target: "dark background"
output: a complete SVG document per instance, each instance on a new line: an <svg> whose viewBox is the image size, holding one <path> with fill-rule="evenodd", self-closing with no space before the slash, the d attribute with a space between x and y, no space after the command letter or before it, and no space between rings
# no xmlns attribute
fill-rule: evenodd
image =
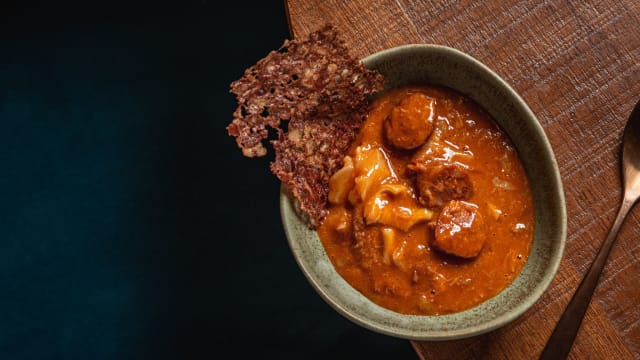
<svg viewBox="0 0 640 360"><path fill-rule="evenodd" d="M228 87L244 70L290 37L282 1L241 1L219 2L205 0L143 3L119 2L67 3L53 2L12 4L3 2L0 8L0 359L65 359L218 358L225 352L229 358L323 359L327 358L416 359L408 341L376 334L351 323L325 304L302 275L290 252L280 222L278 202L279 181L267 170L272 158L244 159L226 130L236 103Z"/></svg>

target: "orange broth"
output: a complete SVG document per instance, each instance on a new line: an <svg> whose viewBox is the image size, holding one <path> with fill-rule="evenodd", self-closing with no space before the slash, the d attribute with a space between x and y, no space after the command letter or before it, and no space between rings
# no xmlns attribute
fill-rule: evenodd
<svg viewBox="0 0 640 360"><path fill-rule="evenodd" d="M329 212L317 231L326 251L336 270L348 283L376 304L394 311L406 314L435 315L459 312L475 306L498 294L516 278L527 260L533 240L534 211L531 191L526 173L510 140L489 115L470 99L448 88L433 86L408 86L385 92L375 99L367 118L345 160L345 166L331 178ZM421 116L428 116L433 130L425 142L414 149L400 149L390 143L385 134L385 122L402 100L415 93L424 95L429 105ZM448 198L450 194L475 212L476 219L482 219L481 231L462 239L472 244L481 235L480 252L460 256L440 250L447 245L435 246L435 231L443 231L447 218L442 215L443 209L454 200ZM436 201L422 194L417 184L416 172L409 169L411 163L418 163L427 173L432 166L442 164L457 168L473 190L446 188L460 183L448 177L444 185L436 182L444 176L429 178L431 189L437 192ZM465 244L453 235L454 246L464 249Z"/></svg>

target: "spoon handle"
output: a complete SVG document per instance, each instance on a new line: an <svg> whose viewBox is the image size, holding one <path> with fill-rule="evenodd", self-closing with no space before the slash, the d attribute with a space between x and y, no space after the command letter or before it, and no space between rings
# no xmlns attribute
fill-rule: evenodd
<svg viewBox="0 0 640 360"><path fill-rule="evenodd" d="M585 313L588 307L609 253L624 220L635 203L635 199L631 198L626 193L615 220L610 230L597 255L566 308L540 356L539 360L558 359L565 359L569 353Z"/></svg>

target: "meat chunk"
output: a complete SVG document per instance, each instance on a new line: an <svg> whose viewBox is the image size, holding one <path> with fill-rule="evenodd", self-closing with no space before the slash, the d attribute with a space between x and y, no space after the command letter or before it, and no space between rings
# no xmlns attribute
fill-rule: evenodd
<svg viewBox="0 0 640 360"><path fill-rule="evenodd" d="M424 143L433 130L433 110L434 100L428 98L423 94L415 93L404 97L398 105L394 107L390 115L384 122L384 128L387 141L392 145L398 148L408 150L416 148Z"/></svg>
<svg viewBox="0 0 640 360"><path fill-rule="evenodd" d="M418 192L418 199L421 204L430 208L441 208L447 201L454 200L462 200L469 199L473 193L473 187L466 170L460 165L454 163L438 162L433 161L429 166L420 168L416 170L416 185Z"/></svg>
<svg viewBox="0 0 640 360"><path fill-rule="evenodd" d="M479 254L485 244L487 235L484 222L479 212L477 206L463 201L453 200L448 203L443 209L438 218L435 230L434 240L432 244L435 248L448 254L464 258L474 258Z"/></svg>

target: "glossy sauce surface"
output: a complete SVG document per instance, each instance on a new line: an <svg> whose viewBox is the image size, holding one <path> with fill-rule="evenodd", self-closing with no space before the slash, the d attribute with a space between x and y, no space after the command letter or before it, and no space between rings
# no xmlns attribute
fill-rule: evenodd
<svg viewBox="0 0 640 360"><path fill-rule="evenodd" d="M376 99L368 116L341 169L330 179L329 214L318 229L319 236L337 272L358 291L380 306L405 314L437 315L462 311L479 304L494 296L511 283L525 264L533 239L533 203L527 176L509 139L478 105L453 90L432 86L412 86L393 90L383 94Z"/></svg>

